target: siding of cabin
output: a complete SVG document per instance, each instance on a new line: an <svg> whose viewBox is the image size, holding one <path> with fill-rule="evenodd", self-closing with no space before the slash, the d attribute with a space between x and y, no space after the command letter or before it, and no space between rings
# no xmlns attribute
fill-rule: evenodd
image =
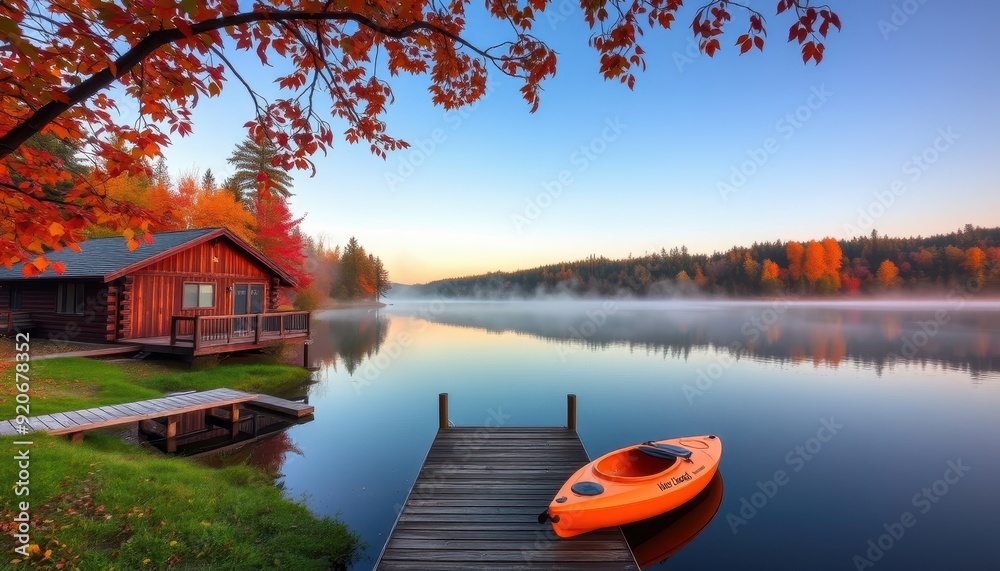
<svg viewBox="0 0 1000 571"><path fill-rule="evenodd" d="M227 289L237 284L264 285L263 311L273 311L275 307L278 279L272 271L246 255L228 240L220 238L193 246L138 270L125 279L132 278L131 283L122 285L123 294L119 308L119 339L170 335L171 315L228 315L233 313L233 292ZM211 308L183 309L183 287L185 283L215 283L215 306Z"/></svg>
<svg viewBox="0 0 1000 571"><path fill-rule="evenodd" d="M99 280L79 278L81 279L46 279L28 280L16 282L16 287L20 287L21 305L16 311L29 313L32 324L32 338L80 342L95 342L99 343L108 341L114 334L115 305L109 302L109 292L112 297L116 294L116 284L104 284ZM85 283L84 296L84 306L82 314L62 314L57 312L58 287L60 283ZM10 290L15 282L0 282L0 310L9 310Z"/></svg>

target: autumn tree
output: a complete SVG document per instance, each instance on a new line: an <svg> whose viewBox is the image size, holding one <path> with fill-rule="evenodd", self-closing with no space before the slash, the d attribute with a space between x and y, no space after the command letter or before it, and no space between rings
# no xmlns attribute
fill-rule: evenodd
<svg viewBox="0 0 1000 571"><path fill-rule="evenodd" d="M821 278L827 275L826 252L822 244L812 239L806 246L805 251L803 269L803 275L811 286L815 287Z"/></svg>
<svg viewBox="0 0 1000 571"><path fill-rule="evenodd" d="M822 244L824 249L824 258L826 266L826 274L830 281L834 292L839 290L841 285L841 270L843 262L843 253L839 242L833 238L827 237L822 240Z"/></svg>
<svg viewBox="0 0 1000 571"><path fill-rule="evenodd" d="M299 289L307 287L311 280L311 276L305 269L305 241L298 227L303 218L295 218L288 206L286 199L280 196L273 196L266 192L262 192L257 195L254 204L257 231L254 243L260 251L294 279ZM235 200L227 193L216 193L226 195L227 200Z"/></svg>
<svg viewBox="0 0 1000 571"><path fill-rule="evenodd" d="M788 261L788 266L789 280L790 284L795 284L801 281L804 274L805 248L800 242L790 241L786 247L786 253Z"/></svg>
<svg viewBox="0 0 1000 571"><path fill-rule="evenodd" d="M879 267L876 274L879 283L885 287L890 288L895 286L896 284L899 271L896 265L891 260L884 260Z"/></svg>
<svg viewBox="0 0 1000 571"><path fill-rule="evenodd" d="M83 228L98 219L133 233L148 231L160 212L105 200L79 177L54 165L50 154L24 144L35 134L53 134L88 155L91 163L105 165L107 177L147 172L146 158L158 157L173 135L185 136L192 131L192 110L201 99L218 96L232 77L253 101L247 136L274 144L279 151L273 164L284 170L314 168L310 157L334 145L333 115L348 143L362 143L379 156L408 145L390 134L385 119L394 94L390 83L403 73L428 77L432 102L450 111L483 98L490 68L520 81L520 93L533 111L539 107L542 84L556 74L557 55L535 32L537 20L552 0L500 0L486 3L488 17L503 22L507 38L485 38L501 28L470 29L466 1L446 3L285 0L252 5L234 0L136 1L6 0L0 3L0 68L5 72L0 91L0 261L6 265L36 258L48 249L78 242ZM582 3L581 17L593 31L589 44L597 53L599 74L633 88L636 70L645 68L645 52L640 42L649 29L671 27L681 7L681 0L600 0ZM765 46L765 14L744 4L711 0L693 11L691 29L704 53L711 56L722 48L724 31L735 25L740 54ZM776 0L777 12L790 20L788 41L799 44L804 63L824 58L824 40L832 28L840 28L840 19L829 7L806 0ZM281 96L267 101L234 64L233 51L250 51L273 72ZM65 199L55 203L44 192L45 185L69 183ZM132 107L141 117L137 120L114 111ZM127 142L127 150L116 149L111 141ZM286 60L270 68L272 57Z"/></svg>
<svg viewBox="0 0 1000 571"><path fill-rule="evenodd" d="M977 282L982 283L984 276L984 267L986 259L986 252L977 246L969 247L965 252L965 259L962 266L970 273Z"/></svg>
<svg viewBox="0 0 1000 571"><path fill-rule="evenodd" d="M765 259L762 265L760 278L762 288L767 291L775 291L780 290L781 286L780 271L779 265L769 259Z"/></svg>
<svg viewBox="0 0 1000 571"><path fill-rule="evenodd" d="M194 199L193 213L190 219L190 227L196 228L213 227L225 227L251 244L262 241L257 230L260 218L249 212L242 203L236 201L232 194L221 189L202 186L197 189ZM275 225L261 226L261 231L270 231ZM274 259L280 264L282 260Z"/></svg>

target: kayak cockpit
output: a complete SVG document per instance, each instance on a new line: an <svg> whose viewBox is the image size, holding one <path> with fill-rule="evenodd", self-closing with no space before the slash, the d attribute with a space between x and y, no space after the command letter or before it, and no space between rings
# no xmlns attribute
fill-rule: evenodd
<svg viewBox="0 0 1000 571"><path fill-rule="evenodd" d="M677 462L677 457L657 457L640 451L636 448L631 448L604 457L595 463L593 469L599 475L610 480L623 482L655 477L672 468Z"/></svg>

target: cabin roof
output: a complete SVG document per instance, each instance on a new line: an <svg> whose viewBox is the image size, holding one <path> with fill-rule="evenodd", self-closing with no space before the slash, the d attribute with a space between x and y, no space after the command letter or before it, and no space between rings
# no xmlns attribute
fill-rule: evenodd
<svg viewBox="0 0 1000 571"><path fill-rule="evenodd" d="M45 257L51 262L64 262L66 271L60 275L50 268L41 274L30 277L23 276L20 264L14 264L10 269L0 266L0 280L21 280L83 278L100 279L107 282L138 270L145 266L201 243L220 237L226 237L249 257L259 262L279 276L284 285L295 285L295 280L252 246L225 228L203 228L179 231L154 233L152 244L143 243L133 251L129 251L121 236L91 239L78 243L82 252L78 253L67 248L46 253Z"/></svg>

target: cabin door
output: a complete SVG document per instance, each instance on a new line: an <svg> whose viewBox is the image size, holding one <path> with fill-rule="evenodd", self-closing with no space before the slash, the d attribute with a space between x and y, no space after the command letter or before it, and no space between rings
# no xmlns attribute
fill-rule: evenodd
<svg viewBox="0 0 1000 571"><path fill-rule="evenodd" d="M233 315L239 315L256 314L263 313L264 286L259 284L235 284L233 290ZM253 331L253 322L250 317L234 318L234 329L246 332Z"/></svg>

